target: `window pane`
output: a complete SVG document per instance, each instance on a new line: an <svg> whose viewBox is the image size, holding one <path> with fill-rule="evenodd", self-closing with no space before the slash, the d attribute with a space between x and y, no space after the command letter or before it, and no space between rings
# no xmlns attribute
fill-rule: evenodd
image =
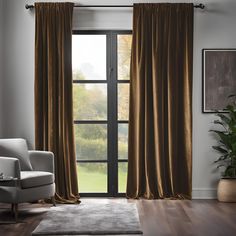
<svg viewBox="0 0 236 236"><path fill-rule="evenodd" d="M117 41L118 45L118 80L129 80L130 78L130 67L131 49L132 35L118 35Z"/></svg>
<svg viewBox="0 0 236 236"><path fill-rule="evenodd" d="M106 35L72 35L72 57L73 79L76 80L106 80Z"/></svg>
<svg viewBox="0 0 236 236"><path fill-rule="evenodd" d="M118 159L128 159L128 124L118 124Z"/></svg>
<svg viewBox="0 0 236 236"><path fill-rule="evenodd" d="M126 192L127 178L128 163L127 162L123 162L118 164L118 192L120 193L124 193Z"/></svg>
<svg viewBox="0 0 236 236"><path fill-rule="evenodd" d="M77 163L77 167L79 183L79 189L80 193L89 193L93 192L98 193L106 193L107 191L107 164L105 163Z"/></svg>
<svg viewBox="0 0 236 236"><path fill-rule="evenodd" d="M129 118L129 84L125 83L126 84L118 84L118 120L128 120Z"/></svg>
<svg viewBox="0 0 236 236"><path fill-rule="evenodd" d="M107 118L107 85L105 84L73 84L73 104L74 116L74 120L106 120Z"/></svg>
<svg viewBox="0 0 236 236"><path fill-rule="evenodd" d="M77 160L102 160L107 159L107 125L105 124L79 124L75 126L75 132L76 152Z"/></svg>

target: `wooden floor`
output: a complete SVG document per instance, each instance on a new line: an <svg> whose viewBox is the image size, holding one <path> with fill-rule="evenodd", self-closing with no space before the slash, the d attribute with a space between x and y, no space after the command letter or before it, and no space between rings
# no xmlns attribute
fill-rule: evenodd
<svg viewBox="0 0 236 236"><path fill-rule="evenodd" d="M122 199L82 199L82 201L90 203L94 201L103 203L108 202L136 202L139 213L141 225L145 236L172 236L177 235L182 236L189 235L212 236L232 236L236 235L236 204L230 203L220 203L214 200L194 200L190 201L186 200L181 201L175 200L135 200L137 201ZM0 236L26 236L31 235L31 233L43 218L50 205L44 204L22 204L19 208L20 212L19 217L22 223L12 224L0 224ZM4 221L11 220L10 205L0 204L0 221Z"/></svg>

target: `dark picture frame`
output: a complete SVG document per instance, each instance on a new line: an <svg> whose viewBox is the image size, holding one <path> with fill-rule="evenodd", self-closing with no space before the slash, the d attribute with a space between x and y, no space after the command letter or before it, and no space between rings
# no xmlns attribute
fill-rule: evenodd
<svg viewBox="0 0 236 236"><path fill-rule="evenodd" d="M230 103L229 95L236 94L236 49L202 49L202 113L215 113L217 109L217 111L224 113L224 109L228 103Z"/></svg>

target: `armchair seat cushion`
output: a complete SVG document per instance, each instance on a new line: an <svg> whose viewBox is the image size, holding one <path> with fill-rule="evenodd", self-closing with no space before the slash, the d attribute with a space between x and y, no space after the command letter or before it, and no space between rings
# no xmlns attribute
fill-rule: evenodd
<svg viewBox="0 0 236 236"><path fill-rule="evenodd" d="M45 185L53 184L54 182L54 174L50 173L51 172L35 171L21 171L21 187L24 189L30 188L37 187Z"/></svg>

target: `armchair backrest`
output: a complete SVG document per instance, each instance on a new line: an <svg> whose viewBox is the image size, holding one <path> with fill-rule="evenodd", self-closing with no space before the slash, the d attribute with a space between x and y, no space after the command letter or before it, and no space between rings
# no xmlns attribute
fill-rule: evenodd
<svg viewBox="0 0 236 236"><path fill-rule="evenodd" d="M11 157L16 158L18 159L20 163L20 167L22 171L29 171L33 170L30 162L27 144L25 140L20 138L15 138L17 139L0 139L0 156L3 157Z"/></svg>

